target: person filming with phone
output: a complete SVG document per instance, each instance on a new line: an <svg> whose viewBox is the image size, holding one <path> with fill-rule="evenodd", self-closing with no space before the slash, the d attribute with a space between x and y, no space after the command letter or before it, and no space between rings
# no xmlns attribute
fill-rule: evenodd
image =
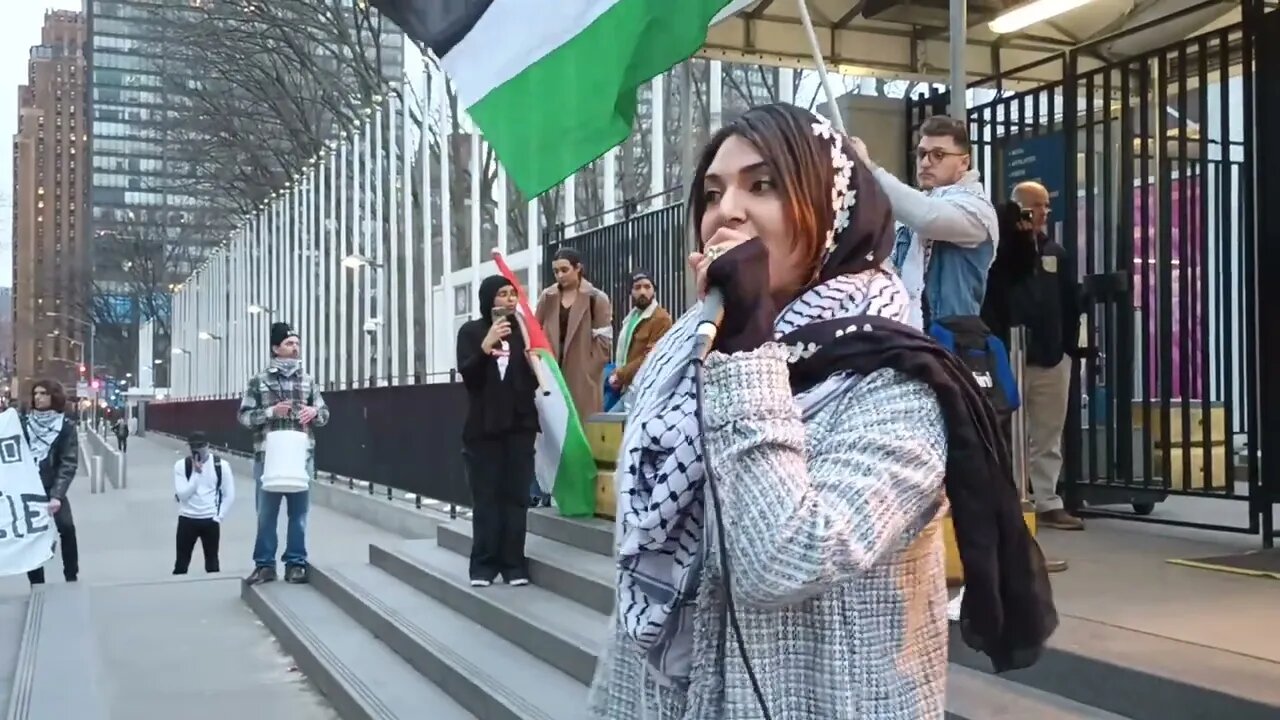
<svg viewBox="0 0 1280 720"><path fill-rule="evenodd" d="M1063 464L1062 439L1068 406L1073 358L1082 358L1088 353L1079 347L1079 317L1082 310L1077 275L1063 246L1047 235L1051 194L1040 182L1022 182L1012 189L1012 201L1004 206L1002 214L1002 240L989 280L983 316L992 330L1008 341L1010 327L1026 327L1026 360L1023 400L1026 415L1029 486L1040 526L1060 530L1084 530L1084 521L1068 512L1056 490Z"/></svg>
<svg viewBox="0 0 1280 720"><path fill-rule="evenodd" d="M174 575L187 575L197 541L201 544L206 573L220 572L219 550L221 525L235 499L235 482L231 467L212 452L206 434L197 430L188 437L189 454L175 462L173 475L176 500L178 504L178 518L176 534Z"/></svg>
<svg viewBox="0 0 1280 720"><path fill-rule="evenodd" d="M472 497L473 544L470 559L470 585L485 588L501 577L508 585L519 586L529 584L525 547L529 484L534 475L534 443L539 427L534 396L538 384L526 354L527 344L516 314L518 293L508 280L498 274L485 279L478 289L480 317L464 323L457 334L457 366L468 394L468 409L463 429L463 450Z"/></svg>

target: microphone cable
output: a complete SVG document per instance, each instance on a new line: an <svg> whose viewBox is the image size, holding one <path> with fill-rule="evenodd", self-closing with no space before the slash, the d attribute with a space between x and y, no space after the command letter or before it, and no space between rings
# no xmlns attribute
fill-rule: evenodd
<svg viewBox="0 0 1280 720"><path fill-rule="evenodd" d="M730 566L727 551L726 534L721 504L710 454L707 446L704 397L704 352L698 352L691 361L694 367L696 417L699 431L699 443L703 458L704 474L715 518L715 529L718 547L718 555L724 580L727 620L736 642L739 656L743 664L764 720L772 720L766 701L753 667L747 654L732 592ZM724 618L720 623L721 651L727 633Z"/></svg>

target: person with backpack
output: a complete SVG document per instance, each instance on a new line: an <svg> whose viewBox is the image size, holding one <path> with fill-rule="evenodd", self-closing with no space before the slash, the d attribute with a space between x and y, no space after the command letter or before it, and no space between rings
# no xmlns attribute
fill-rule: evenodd
<svg viewBox="0 0 1280 720"><path fill-rule="evenodd" d="M118 448L120 452L126 452L129 433L129 425L127 417L121 417L116 420L114 427L114 432L117 438Z"/></svg>
<svg viewBox="0 0 1280 720"><path fill-rule="evenodd" d="M197 540L201 543L206 573L216 573L220 571L219 555L220 527L235 499L235 482L230 466L212 453L206 435L198 430L188 438L189 454L175 463L174 470L175 499L178 503L178 520L176 534L176 555L173 575L187 575Z"/></svg>

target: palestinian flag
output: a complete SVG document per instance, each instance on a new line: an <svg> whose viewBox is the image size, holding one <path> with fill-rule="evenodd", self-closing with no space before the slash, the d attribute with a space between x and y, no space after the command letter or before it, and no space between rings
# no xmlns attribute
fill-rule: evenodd
<svg viewBox="0 0 1280 720"><path fill-rule="evenodd" d="M538 196L627 138L633 127L638 87L693 55L704 44L710 23L750 3L739 0L372 0L372 4L403 29L410 39L427 47L439 58L456 91L458 99L495 150L507 172L526 198Z"/></svg>
<svg viewBox="0 0 1280 720"><path fill-rule="evenodd" d="M518 294L518 308L532 367L539 385L535 398L541 428L535 446L535 468L537 480L543 491L551 493L560 514L569 517L589 517L595 514L598 469L567 386L545 333L538 322L528 300L526 292L499 252L494 250L493 257L501 275L508 279Z"/></svg>

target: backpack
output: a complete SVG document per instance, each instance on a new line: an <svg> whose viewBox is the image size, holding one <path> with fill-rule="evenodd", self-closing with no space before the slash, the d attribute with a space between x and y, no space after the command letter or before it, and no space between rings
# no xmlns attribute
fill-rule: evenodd
<svg viewBox="0 0 1280 720"><path fill-rule="evenodd" d="M216 456L211 456L214 466L216 478L216 508L215 513L220 515L223 494L222 491L222 460ZM184 462L186 479L190 480L193 470L193 460L189 455Z"/></svg>
<svg viewBox="0 0 1280 720"><path fill-rule="evenodd" d="M958 357L970 371L982 392L1002 419L1008 419L1020 406L1020 397L1007 350L1003 342L989 330L979 317L957 316L933 322L929 327L929 334L944 347Z"/></svg>

